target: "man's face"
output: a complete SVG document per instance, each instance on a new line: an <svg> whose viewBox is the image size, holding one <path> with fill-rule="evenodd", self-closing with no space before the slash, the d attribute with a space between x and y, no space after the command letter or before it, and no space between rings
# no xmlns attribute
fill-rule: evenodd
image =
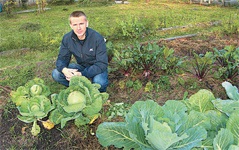
<svg viewBox="0 0 239 150"><path fill-rule="evenodd" d="M88 26L88 22L84 16L80 16L82 17L71 17L70 20L70 25L74 32L78 37L79 38L83 38L85 37L86 27Z"/></svg>

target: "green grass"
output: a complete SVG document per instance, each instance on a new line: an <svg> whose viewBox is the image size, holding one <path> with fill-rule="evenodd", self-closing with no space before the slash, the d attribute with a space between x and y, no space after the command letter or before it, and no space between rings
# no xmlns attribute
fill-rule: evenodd
<svg viewBox="0 0 239 150"><path fill-rule="evenodd" d="M0 51L23 48L35 48L33 49L41 48L45 45L52 45L56 48L64 34L70 30L68 19L68 15L75 10L83 10L88 16L90 22L90 26L98 31L103 35L107 37L118 36L114 33L120 28L119 26L120 22L128 20L129 18L136 17L141 19L146 25L151 25L150 29L154 31L157 29L162 28L177 26L190 25L218 20L221 20L223 24L229 21L230 15L234 16L233 20L238 19L238 10L234 8L226 8L214 6L209 7L205 6L184 4L163 3L151 1L153 2L148 4L142 3L134 3L123 5L117 5L94 7L79 7L79 4L60 6L47 6L51 9L41 14L33 13L16 14L11 19L3 15L0 16L1 28L0 32L1 38ZM33 23L41 25L39 29L35 31L27 31L21 28L25 23ZM156 39L163 37L176 35L181 33L174 32L166 35L160 33L153 37L147 37L150 38ZM186 33L207 31L208 27L200 30L192 29L186 31ZM119 42L124 42L126 41L119 40Z"/></svg>

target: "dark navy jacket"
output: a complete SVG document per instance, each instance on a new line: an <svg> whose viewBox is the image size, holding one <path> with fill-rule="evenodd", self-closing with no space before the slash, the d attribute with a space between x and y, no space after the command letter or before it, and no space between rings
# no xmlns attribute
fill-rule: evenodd
<svg viewBox="0 0 239 150"><path fill-rule="evenodd" d="M82 75L91 78L98 74L99 74L107 70L108 62L108 58L107 54L106 45L103 37L99 33L94 30L90 28L87 28L86 33L86 37L84 41L80 41L72 29L72 31L64 35L63 39L62 40L59 54L56 62L56 66L58 71L61 72L64 67L68 67L69 64L71 60L72 55L74 56L78 64L85 67L84 71L81 71Z"/></svg>

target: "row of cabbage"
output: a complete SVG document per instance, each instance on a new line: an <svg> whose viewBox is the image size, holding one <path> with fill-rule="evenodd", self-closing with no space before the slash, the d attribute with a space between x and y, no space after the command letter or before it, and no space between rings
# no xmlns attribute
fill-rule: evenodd
<svg viewBox="0 0 239 150"><path fill-rule="evenodd" d="M23 86L18 87L16 91L11 91L11 100L15 103L17 108L19 112L18 119L26 123L33 123L31 131L32 135L37 136L40 132L40 127L38 122L41 122L45 128L50 129L54 127L55 125L60 124L62 129L68 121L73 120L76 126L79 127L83 125L90 124L96 119L100 116L100 110L102 109L103 103L107 100L109 95L106 93L100 93L98 89L100 88L100 84L92 84L90 80L83 76L73 76L69 84L69 87L65 89L60 91L58 95L55 93L51 94L49 87L45 85L43 80L39 78L34 79L29 81Z"/></svg>
<svg viewBox="0 0 239 150"><path fill-rule="evenodd" d="M239 150L239 95L237 87L228 82L223 82L222 85L225 89L229 98L226 101L219 98L215 98L212 92L203 88L188 98L183 100L169 100L162 106L158 105L155 101L152 100L138 101L133 104L126 116L124 122L105 122L99 125L96 134L101 145L106 147L112 145L118 148L141 150L170 150L174 149L181 150Z"/></svg>

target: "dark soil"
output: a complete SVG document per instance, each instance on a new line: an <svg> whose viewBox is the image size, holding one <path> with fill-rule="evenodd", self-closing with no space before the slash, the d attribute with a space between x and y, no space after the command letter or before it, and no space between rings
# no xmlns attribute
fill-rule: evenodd
<svg viewBox="0 0 239 150"><path fill-rule="evenodd" d="M99 143L96 136L91 134L96 131L98 125L107 119L103 116L95 121L95 123L91 125L83 127L79 129L71 122L67 124L67 126L62 129L57 124L53 129L49 130L41 128L41 132L37 137L33 137L30 132L32 124L26 124L17 119L18 111L12 103L8 102L11 89L8 87L0 87L0 136L1 134L0 143L0 150L13 149L37 149L41 150L45 149L70 150L78 149L83 150L92 150L117 149L112 146L107 148L102 147ZM135 91L131 89L120 89L117 83L128 79L118 72L113 72L109 77L111 84L108 89L110 96L109 100L113 102L121 102L133 104L135 101L149 99L151 98L158 102L162 106L166 100L174 99L176 100L182 99L185 91L188 91L189 95L188 96L197 92L199 88L189 88L193 83L197 83L198 87L207 89L212 91L215 97L226 98L225 92L221 85L222 80L216 80L209 75L200 82L194 75L185 73L182 77L187 81L186 87L178 85L177 77L181 75L176 75L171 77L170 80L171 85L168 89L150 93L146 92L142 89ZM213 37L209 37L202 40L196 38L178 39L171 41L159 41L159 45L166 45L175 50L175 54L179 56L191 56L193 51L204 53L207 51L212 51L213 48L221 49L228 45L234 45L239 47L238 34L234 37L225 37L221 38ZM159 76L151 76L151 78L147 79L140 77L143 82L147 82L148 80L155 81L157 80ZM232 83L238 87L238 78ZM117 121L123 118L116 118L112 121ZM107 106L104 106L104 113L107 109Z"/></svg>

